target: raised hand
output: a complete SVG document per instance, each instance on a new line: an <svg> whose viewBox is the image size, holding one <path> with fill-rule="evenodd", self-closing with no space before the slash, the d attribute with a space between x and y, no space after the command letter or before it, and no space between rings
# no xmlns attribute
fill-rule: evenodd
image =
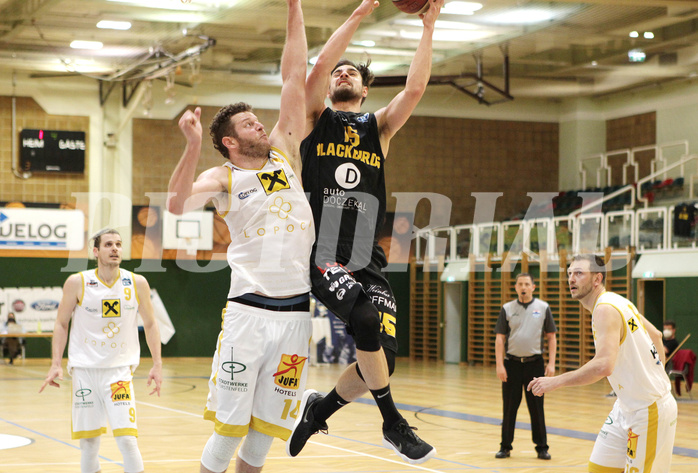
<svg viewBox="0 0 698 473"><path fill-rule="evenodd" d="M444 5L444 0L429 0L430 4L429 9L425 12L419 15L423 22L424 26L434 26L436 20L441 10Z"/></svg>
<svg viewBox="0 0 698 473"><path fill-rule="evenodd" d="M356 8L355 13L356 13L363 17L370 15L380 4L378 0L363 0L361 4Z"/></svg>
<svg viewBox="0 0 698 473"><path fill-rule="evenodd" d="M187 109L180 119L178 125L185 136L188 142L197 141L200 143L202 139L202 127L200 119L201 117L201 109L199 106L193 112Z"/></svg>

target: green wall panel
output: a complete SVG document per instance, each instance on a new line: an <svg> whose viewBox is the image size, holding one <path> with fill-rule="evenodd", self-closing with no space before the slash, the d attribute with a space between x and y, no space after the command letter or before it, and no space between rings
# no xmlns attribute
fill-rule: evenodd
<svg viewBox="0 0 698 473"><path fill-rule="evenodd" d="M174 325L176 332L168 344L162 346L162 354L166 357L212 356L221 325L221 313L225 305L229 288L230 273L228 267L214 272L198 272L186 271L178 267L176 261L164 260L160 263L165 272L140 272L158 292ZM67 264L67 259L49 258L0 258L0 287L62 286L71 272L61 271ZM398 312L397 336L399 347L398 356L409 357L409 272L388 272L387 276L393 288L397 302ZM27 357L51 357L49 339L27 339ZM132 271L142 265L140 259L122 262L122 268ZM149 356L144 334L140 333L142 356ZM80 260L86 269L95 267L95 261Z"/></svg>

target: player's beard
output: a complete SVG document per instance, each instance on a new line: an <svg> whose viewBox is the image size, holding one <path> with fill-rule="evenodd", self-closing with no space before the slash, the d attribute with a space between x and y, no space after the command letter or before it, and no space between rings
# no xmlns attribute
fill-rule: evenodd
<svg viewBox="0 0 698 473"><path fill-rule="evenodd" d="M343 102L350 102L361 99L361 94L352 87L340 87L333 90L330 95L330 101L334 103Z"/></svg>
<svg viewBox="0 0 698 473"><path fill-rule="evenodd" d="M593 288L592 284L588 284L583 286L579 285L576 286L577 288L576 294L571 294L571 297L575 300L579 300L583 299L592 292Z"/></svg>
<svg viewBox="0 0 698 473"><path fill-rule="evenodd" d="M271 147L268 141L256 140L249 140L241 138L237 138L239 146L239 150L240 154L251 157L256 158L264 158L268 157Z"/></svg>

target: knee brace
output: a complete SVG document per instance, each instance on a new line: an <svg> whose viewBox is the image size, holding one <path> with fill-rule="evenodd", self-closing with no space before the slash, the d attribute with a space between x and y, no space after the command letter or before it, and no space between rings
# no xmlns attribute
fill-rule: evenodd
<svg viewBox="0 0 698 473"><path fill-rule="evenodd" d="M356 303L351 313L350 323L357 349L369 352L374 352L379 350L381 346L379 337L381 325L380 318L377 308L368 300L359 299Z"/></svg>
<svg viewBox="0 0 698 473"><path fill-rule="evenodd" d="M272 443L273 437L251 429L248 432L238 453L238 457L253 467L262 467L264 464Z"/></svg>
<svg viewBox="0 0 698 473"><path fill-rule="evenodd" d="M391 376L395 369L395 363L396 353L390 350L384 348L384 352L386 359L387 364L389 373L389 376ZM361 380L365 381L359 367L358 363L356 363L355 366L356 371Z"/></svg>
<svg viewBox="0 0 698 473"><path fill-rule="evenodd" d="M135 436L127 435L129 436L122 436L114 437L117 445L122 454L125 473L139 473L144 471L144 464L137 444L137 440Z"/></svg>
<svg viewBox="0 0 698 473"><path fill-rule="evenodd" d="M101 438L100 436L92 438L86 438L80 439L81 459L80 463L81 465L81 473L95 473L100 471L100 466L98 456Z"/></svg>
<svg viewBox="0 0 698 473"><path fill-rule="evenodd" d="M204 448L201 459L201 463L204 467L213 472L222 472L227 469L237 447L242 438L238 437L229 437L220 435L214 432L207 442Z"/></svg>

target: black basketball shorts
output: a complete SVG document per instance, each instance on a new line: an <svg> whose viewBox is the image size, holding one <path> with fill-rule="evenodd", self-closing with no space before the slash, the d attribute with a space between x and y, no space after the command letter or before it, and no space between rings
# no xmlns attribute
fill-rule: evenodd
<svg viewBox="0 0 698 473"><path fill-rule="evenodd" d="M397 350L396 330L397 316L396 302L391 288L381 269L387 265L385 256L381 248L376 246L372 254L370 262L365 268L350 271L345 267L350 257L343 257L340 250L333 260L326 256L319 258L314 248L311 257L310 274L313 294L333 313L347 325L347 332L353 336L352 323L352 315L355 304L359 301L369 301L377 308L381 321L381 331L379 336L382 347L396 354Z"/></svg>

